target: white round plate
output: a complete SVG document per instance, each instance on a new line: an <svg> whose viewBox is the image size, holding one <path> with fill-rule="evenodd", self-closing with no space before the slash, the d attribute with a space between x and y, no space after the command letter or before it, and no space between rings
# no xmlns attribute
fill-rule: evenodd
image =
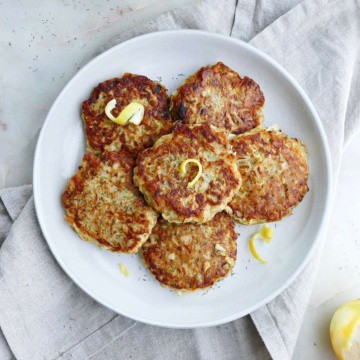
<svg viewBox="0 0 360 360"><path fill-rule="evenodd" d="M290 284L305 265L313 251L324 223L329 203L330 175L329 151L323 129L315 110L305 93L288 73L273 60L258 50L240 41L228 37L192 30L158 32L135 38L116 46L97 57L77 73L60 94L51 109L43 126L36 149L34 168L34 191L37 214L44 235L54 256L65 271L82 289L99 302L118 313L146 323L170 327L187 328L217 325L242 317L270 301ZM274 225L274 237L271 243L260 246L259 250L268 263L263 265L252 258L247 246L249 236L258 228L237 225L237 231L241 233L238 241L238 258L233 274L209 290L181 296L174 292L160 286L143 265L138 255L113 254L81 240L65 221L60 198L70 178L76 171L85 151L85 138L80 112L81 103L98 83L126 72L141 74L162 82L171 93L189 75L206 65L215 63L220 60L241 75L252 77L260 86L267 100L264 111L266 127L277 123L290 136L299 138L307 145L310 167L309 192L291 216ZM125 264L131 275L126 278L120 272L118 266L120 262Z"/></svg>

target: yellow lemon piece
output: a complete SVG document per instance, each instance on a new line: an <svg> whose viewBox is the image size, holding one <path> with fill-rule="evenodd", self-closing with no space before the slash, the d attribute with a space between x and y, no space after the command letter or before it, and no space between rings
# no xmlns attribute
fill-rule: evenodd
<svg viewBox="0 0 360 360"><path fill-rule="evenodd" d="M265 242L270 243L270 242L273 237L274 230L270 227L265 225L263 225L260 231L256 232L250 239L249 244L249 248L254 258L263 263L264 263L268 262L262 258L257 251L255 246L255 242L258 238L262 238Z"/></svg>
<svg viewBox="0 0 360 360"><path fill-rule="evenodd" d="M121 125L125 123L126 121L122 123L120 122L119 115L118 117L114 117L111 112L115 107L116 105L116 99L112 99L114 100L109 101L105 107L105 113L108 118L114 122Z"/></svg>
<svg viewBox="0 0 360 360"><path fill-rule="evenodd" d="M360 299L346 303L340 307L333 315L330 326L330 337L333 348L336 355L339 360L356 360L360 359Z"/></svg>
<svg viewBox="0 0 360 360"><path fill-rule="evenodd" d="M197 165L198 167L198 172L197 174L192 181L188 183L187 187L192 187L199 179L202 173L202 166L200 162L198 160L194 159L185 159L180 165L179 171L181 175L185 175L186 173L186 165L189 163L193 163Z"/></svg>
<svg viewBox="0 0 360 360"><path fill-rule="evenodd" d="M144 116L144 107L141 103L133 102L126 106L117 117L114 117L111 112L115 108L116 104L116 98L108 102L105 108L105 113L109 119L116 123L120 125L124 125L128 122L134 123L136 125L140 124Z"/></svg>
<svg viewBox="0 0 360 360"><path fill-rule="evenodd" d="M264 240L268 243L270 242L273 236L274 230L270 227L265 225L263 226L262 227L260 233Z"/></svg>
<svg viewBox="0 0 360 360"><path fill-rule="evenodd" d="M130 276L129 275L129 272L125 266L124 264L120 263L119 266L120 272L126 277Z"/></svg>
<svg viewBox="0 0 360 360"><path fill-rule="evenodd" d="M251 253L254 257L257 260L263 263L266 263L267 261L263 259L257 251L255 245L255 241L259 236L260 238L261 234L260 232L256 232L250 239L249 244L249 248Z"/></svg>
<svg viewBox="0 0 360 360"><path fill-rule="evenodd" d="M139 103L133 102L126 106L122 111L119 116L120 118L122 117L127 118L129 122L138 125L140 124L144 116L144 106Z"/></svg>

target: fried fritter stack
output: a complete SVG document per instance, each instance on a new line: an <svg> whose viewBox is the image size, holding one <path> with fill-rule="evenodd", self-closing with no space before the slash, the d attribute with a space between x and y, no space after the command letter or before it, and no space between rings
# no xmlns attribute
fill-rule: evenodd
<svg viewBox="0 0 360 360"><path fill-rule="evenodd" d="M139 249L144 262L160 283L173 289L187 291L207 288L230 273L235 265L237 249L233 219L245 225L282 220L302 200L307 191L308 166L305 146L299 140L290 138L280 131L262 127L264 96L258 84L248 77L241 78L238 73L220 62L214 65L202 68L188 78L169 99L165 87L143 76L126 73L121 77L105 81L96 87L88 100L82 103L82 114L87 138L88 150L78 171L71 179L62 197L66 219L82 239L96 243L101 247L115 252L136 253ZM119 125L106 115L105 106L115 99L117 103L111 114L116 118L132 101L145 107L141 124L129 123Z"/></svg>

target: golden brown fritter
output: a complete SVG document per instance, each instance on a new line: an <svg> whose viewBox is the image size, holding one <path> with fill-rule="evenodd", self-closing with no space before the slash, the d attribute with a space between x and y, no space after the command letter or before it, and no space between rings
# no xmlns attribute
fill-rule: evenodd
<svg viewBox="0 0 360 360"><path fill-rule="evenodd" d="M242 177L242 184L240 189L226 209L233 218L243 224L254 224L266 222L278 221L292 212L292 208L301 202L308 190L307 180L309 171L306 150L305 146L299 140L290 138L280 131L266 129L260 126L250 132L236 137L230 141L233 150L236 154L238 167Z"/></svg>
<svg viewBox="0 0 360 360"><path fill-rule="evenodd" d="M250 130L261 124L263 121L262 109L264 105L264 96L258 84L248 77L241 78L238 73L229 68L221 62L209 67L203 67L196 73L188 78L171 97L171 103L170 108L173 118L187 124L209 123L217 127L223 128L229 133L240 134Z"/></svg>
<svg viewBox="0 0 360 360"><path fill-rule="evenodd" d="M226 133L208 124L190 126L184 125L177 127L174 132L159 139L152 148L147 149L139 155L134 173L134 181L144 195L147 202L154 208L161 213L164 219L170 222L181 223L193 222L198 223L203 223L212 219L216 213L221 212L239 189L241 182L241 178L236 165L236 159L230 148ZM189 158L198 160L201 164L203 169L201 176L193 187L188 187L188 183L192 181L198 172L198 166L189 162L186 175L180 174L179 169L182 162Z"/></svg>
<svg viewBox="0 0 360 360"><path fill-rule="evenodd" d="M202 225L169 223L162 219L159 220L148 240L143 246L140 252L144 262L160 283L173 289L185 291L192 291L209 287L219 280L227 276L231 271L235 263L237 253L236 234L234 230L234 224L226 213L219 213L210 221Z"/></svg>
<svg viewBox="0 0 360 360"><path fill-rule="evenodd" d="M136 253L143 243L148 239L149 235L157 220L157 213L146 204L138 189L134 186L132 176L134 164L133 159L111 152L104 152L102 156L98 157L90 153L85 155L77 173L71 178L61 199L66 212L65 218L83 240L89 241L97 244L102 248L115 252Z"/></svg>
<svg viewBox="0 0 360 360"><path fill-rule="evenodd" d="M150 147L159 137L170 132L173 125L168 110L169 99L165 89L160 83L152 81L144 76L126 73L120 78L114 78L100 83L93 91L89 99L83 102L82 107L82 116L85 126L88 146L88 150L96 154L103 152L105 150L118 152L135 158L139 152L146 148ZM124 108L132 102L137 102L144 105L145 111L143 119L140 125L129 123L122 125L117 124L107 117L104 110L107 103L113 99L117 100L116 108L111 112L116 118Z"/></svg>

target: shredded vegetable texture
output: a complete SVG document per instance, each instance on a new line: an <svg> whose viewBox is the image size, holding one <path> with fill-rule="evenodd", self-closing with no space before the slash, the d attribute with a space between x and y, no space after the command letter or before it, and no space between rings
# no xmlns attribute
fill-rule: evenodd
<svg viewBox="0 0 360 360"><path fill-rule="evenodd" d="M258 252L255 245L255 241L259 238L263 239L265 242L270 243L271 240L273 236L273 228L272 228L265 225L263 226L262 226L261 230L252 235L249 242L249 247L250 251L255 259L263 263L264 263L268 262L262 258Z"/></svg>
<svg viewBox="0 0 360 360"><path fill-rule="evenodd" d="M186 170L186 165L189 163L193 163L197 165L198 167L198 172L197 174L191 182L189 182L187 186L190 187L191 187L198 181L201 176L202 172L202 166L200 162L198 160L194 159L185 159L181 164L179 170L180 174L185 175L187 171Z"/></svg>

